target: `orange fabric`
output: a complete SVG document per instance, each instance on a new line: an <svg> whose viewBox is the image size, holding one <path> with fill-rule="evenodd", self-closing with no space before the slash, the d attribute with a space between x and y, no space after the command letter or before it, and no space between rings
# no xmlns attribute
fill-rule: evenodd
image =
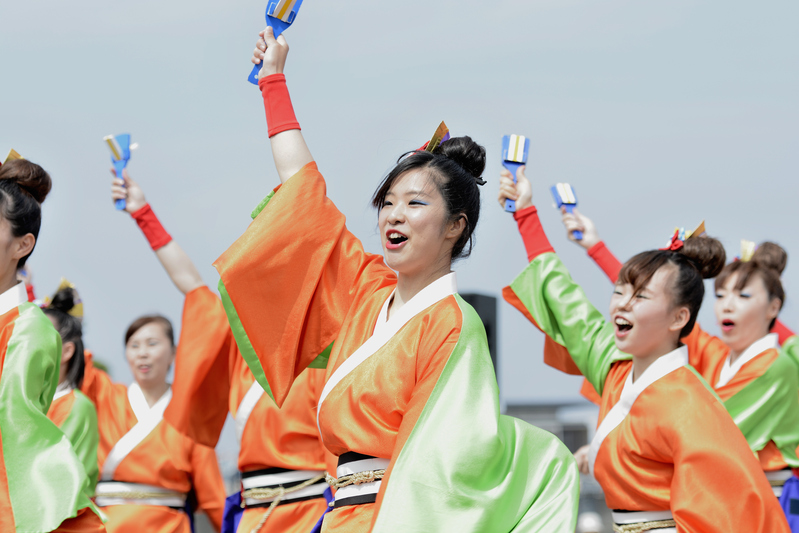
<svg viewBox="0 0 799 533"><path fill-rule="evenodd" d="M220 300L208 287L201 287L186 295L180 341L178 345L173 399L164 416L179 431L209 446L215 446L228 412L235 416L241 402L255 380L251 372L238 351ZM316 418L316 403L324 385L325 369L307 369L299 375L280 410L265 393L252 410L241 439L237 467L242 472L278 467L299 470L324 471L326 467L324 450L319 440ZM287 532L308 533L324 512L328 504L324 498L280 505L273 511L261 532ZM258 524L266 509L246 509L239 530L248 532Z"/></svg>
<svg viewBox="0 0 799 533"><path fill-rule="evenodd" d="M595 477L603 488L608 508L628 510L672 510L680 532L736 531L759 532L790 532L788 525L773 493L747 443L723 406L689 368L683 367L659 379L642 392L621 424L611 431L599 448L595 465ZM607 378L600 411L600 423L618 399L632 364L627 361L614 364ZM729 513L732 508L739 509L745 504L745 512ZM674 409L675 405L690 406L690 410ZM707 494L722 495L722 498L708 498Z"/></svg>
<svg viewBox="0 0 799 533"><path fill-rule="evenodd" d="M788 467L788 465L784 460L782 454L773 441L769 441L765 447L758 452L758 459L763 470L767 472L772 471L781 470Z"/></svg>
<svg viewBox="0 0 799 533"><path fill-rule="evenodd" d="M584 378L583 381L580 392L582 396L591 402L599 406L601 402L601 397L594 388L592 384L588 380Z"/></svg>
<svg viewBox="0 0 799 533"><path fill-rule="evenodd" d="M0 434L0 531L15 531L15 526L8 485L8 478L3 455L2 440L2 434ZM19 316L18 308L11 311L0 316L0 346L4 347L0 352L0 378L1 380L8 343L13 330L13 328L5 327Z"/></svg>
<svg viewBox="0 0 799 533"><path fill-rule="evenodd" d="M55 531L55 533L101 533L106 532L106 528L99 516L87 508L80 510L75 518L65 520ZM2 520L0 517L0 524L2 524ZM2 531L6 531L4 528Z"/></svg>
<svg viewBox="0 0 799 533"><path fill-rule="evenodd" d="M195 490L199 508L205 512L218 531L221 527L225 495L223 483L214 450L196 443L176 430L163 420L148 436L125 457L116 469L114 480L152 485L183 493ZM88 356L82 391L94 402L97 410L100 439L98 454L100 472L111 449L138 421L127 399L127 386L113 383L107 374L95 368ZM106 525L110 532L140 531L144 530L160 533L180 531L189 524L188 517L182 512L172 515L167 508L154 506L124 505L106 507L102 510L114 518ZM149 529L143 524L160 524L156 529ZM131 524L123 525L124 520L131 520Z"/></svg>
<svg viewBox="0 0 799 533"><path fill-rule="evenodd" d="M48 418L57 426L60 428L70 413L75 399L74 393L68 393L53 401L47 414Z"/></svg>
<svg viewBox="0 0 799 533"><path fill-rule="evenodd" d="M326 196L326 186L314 163L309 163L280 188L250 226L250 230L233 244L214 264L220 272L227 291L235 301L238 314L258 355L270 353L270 364L262 365L278 407L282 405L295 378L328 346L335 340L353 301L384 287L394 287L396 275L385 266L381 256L364 253L361 243L344 226L344 217ZM270 232L271 220L286 218L308 227L302 240L296 239L297 232ZM270 287L269 306L252 294L252 287L261 285L275 269L280 269L281 277ZM245 251L255 235L266 241L262 244L273 252L267 258ZM321 204L293 201L302 197L323 198Z"/></svg>

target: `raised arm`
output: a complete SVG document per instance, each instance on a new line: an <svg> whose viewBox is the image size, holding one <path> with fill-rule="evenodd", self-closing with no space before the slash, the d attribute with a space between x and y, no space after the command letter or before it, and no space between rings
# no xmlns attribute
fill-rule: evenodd
<svg viewBox="0 0 799 533"><path fill-rule="evenodd" d="M114 178L112 186L112 196L114 200L122 198L126 200L126 210L135 220L144 234L159 260L174 284L185 295L195 289L205 285L197 269L187 254L172 238L163 227L148 203L140 186L129 175L126 168L123 172L123 179Z"/></svg>
<svg viewBox="0 0 799 533"><path fill-rule="evenodd" d="M589 255L609 278L613 284L617 281L622 264L609 250L599 236L595 225L592 220L575 208L573 213L568 213L565 208L561 208L562 221L567 231L567 235L570 240L585 249ZM576 240L573 236L573 231L581 231L583 234L583 240Z"/></svg>
<svg viewBox="0 0 799 533"><path fill-rule="evenodd" d="M295 117L283 72L289 48L283 34L275 40L272 28L268 27L259 33L259 39L254 50L252 60L253 64L263 64L259 74L259 86L263 96L271 147L275 164L281 183L285 183L288 179L309 163L314 161L302 135L299 124Z"/></svg>

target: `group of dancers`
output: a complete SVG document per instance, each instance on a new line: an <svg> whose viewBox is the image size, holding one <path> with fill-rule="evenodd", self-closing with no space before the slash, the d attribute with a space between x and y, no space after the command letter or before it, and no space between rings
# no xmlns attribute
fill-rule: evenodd
<svg viewBox="0 0 799 533"><path fill-rule="evenodd" d="M252 59L258 65L272 153L280 182L253 211L251 225L216 261L219 295L208 287L189 257L160 223L138 183L126 171L112 180L112 199L121 199L185 301L178 343L171 322L159 314L139 317L124 334L125 355L135 380L130 386L114 383L82 345L82 305L76 288L65 282L42 309L33 303L20 276L35 245L51 177L37 164L18 158L0 166L0 428L0 531L121 532L189 532L196 508L205 512L216 529L227 532L573 532L577 517L580 469L598 479L618 532L789 532L796 523L799 457L799 341L777 318L786 297L779 278L788 256L777 244L763 243L752 256L727 262L723 245L702 231L676 232L666 248L642 252L622 265L612 256L585 215L563 213L566 232L583 231L580 243L607 273L614 288L607 321L570 276L543 231L524 170L500 175L499 203L511 198L530 265L504 290L504 297L546 335L544 359L551 367L585 377L584 393L599 405L598 430L590 446L574 457L554 435L500 413L496 380L481 319L459 295L452 263L470 255L480 212L486 150L469 137L437 138L404 154L373 194L384 255L368 254L326 194L326 184L302 136L283 73L289 46L269 28L261 32ZM235 419L242 489L226 498L214 451L228 413ZM709 336L696 322L708 278L714 278L721 337ZM175 364L175 383L166 382L170 365Z"/></svg>

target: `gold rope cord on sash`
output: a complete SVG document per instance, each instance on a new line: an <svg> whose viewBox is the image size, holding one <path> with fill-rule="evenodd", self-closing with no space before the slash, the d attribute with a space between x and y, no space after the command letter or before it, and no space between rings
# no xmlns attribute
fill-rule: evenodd
<svg viewBox="0 0 799 533"><path fill-rule="evenodd" d="M614 523L613 528L614 533L642 533L653 530L665 528L676 527L676 522L672 519L666 520L652 521L620 525Z"/></svg>
<svg viewBox="0 0 799 533"><path fill-rule="evenodd" d="M373 482L382 479L385 475L386 469L378 469L380 470L358 472L353 474L343 476L339 478L335 478L329 475L326 475L326 480L329 485L335 489L342 488L351 485L358 485Z"/></svg>
<svg viewBox="0 0 799 533"><path fill-rule="evenodd" d="M324 479L327 474L321 474L302 483L288 488L281 486L273 488L254 488L243 491L242 496L242 507L245 506L244 500L248 498L251 499L266 500L274 498L269 507L257 525L251 531L251 533L258 533L265 524L275 507L277 507L285 495L293 493L308 487Z"/></svg>

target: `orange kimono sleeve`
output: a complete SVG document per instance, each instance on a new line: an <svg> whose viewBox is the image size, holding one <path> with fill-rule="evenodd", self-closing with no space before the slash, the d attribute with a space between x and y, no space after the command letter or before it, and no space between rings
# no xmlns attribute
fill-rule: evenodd
<svg viewBox="0 0 799 533"><path fill-rule="evenodd" d="M711 367L718 357L714 357L726 352L727 348L723 341L703 330L697 322L693 329L689 335L681 339L681 342L687 346L689 355L689 362L708 382L712 381L712 371Z"/></svg>
<svg viewBox="0 0 799 533"><path fill-rule="evenodd" d="M175 429L201 444L212 447L217 443L227 416L230 387L230 357L236 355L235 345L221 301L208 287L200 287L188 293L185 298L180 337L177 349L173 397L165 412L165 418Z"/></svg>
<svg viewBox="0 0 799 533"><path fill-rule="evenodd" d="M203 445L197 444L193 446L191 459L192 467L192 484L197 497L198 506L208 517L217 532L221 531L226 494L216 455L214 449Z"/></svg>
<svg viewBox="0 0 799 533"><path fill-rule="evenodd" d="M238 347L254 376L278 405L282 405L295 378L317 358L335 339L353 303L383 287L395 284L395 274L384 264L381 256L366 253L358 239L347 230L344 217L326 195L326 184L315 163L309 163L263 202L263 207L247 230L214 264L220 274L220 292Z"/></svg>
<svg viewBox="0 0 799 533"><path fill-rule="evenodd" d="M688 533L703 533L709 531L744 531L754 533L786 533L790 531L784 515L758 462L740 431L720 402L696 403L692 406L695 416L687 417L673 409L663 409L665 418L675 417L675 421L660 426L670 428L666 438L670 445L674 463L674 473L671 485L671 510L679 526L678 531Z"/></svg>

